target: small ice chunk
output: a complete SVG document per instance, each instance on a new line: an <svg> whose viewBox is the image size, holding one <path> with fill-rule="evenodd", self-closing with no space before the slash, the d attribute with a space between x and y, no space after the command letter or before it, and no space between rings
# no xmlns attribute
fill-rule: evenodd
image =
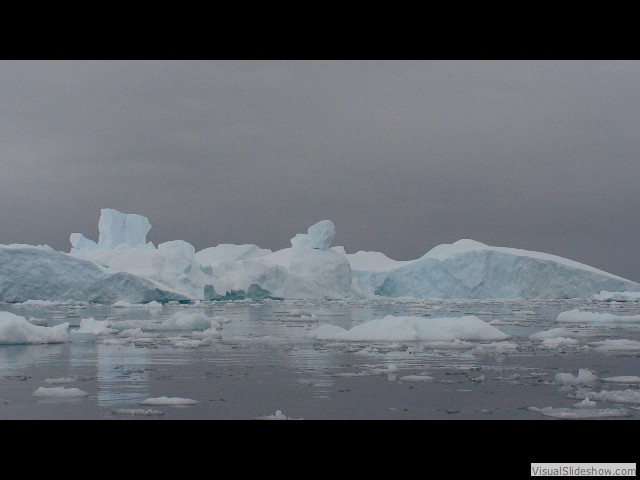
<svg viewBox="0 0 640 480"><path fill-rule="evenodd" d="M123 408L122 408L116 408L111 410L111 413L116 414L146 416L153 416L164 415L164 412L158 410L148 409Z"/></svg>
<svg viewBox="0 0 640 480"><path fill-rule="evenodd" d="M573 405L576 408L592 408L596 407L597 403L594 401L590 400L588 396L581 401Z"/></svg>
<svg viewBox="0 0 640 480"><path fill-rule="evenodd" d="M147 331L159 331L166 330L170 331L183 330L205 330L212 327L212 323L211 318L201 313L193 313L189 314L184 312L179 311L171 317L158 324L156 323L148 323L143 326L143 329Z"/></svg>
<svg viewBox="0 0 640 480"><path fill-rule="evenodd" d="M87 333L95 335L104 335L116 333L118 331L115 329L109 328L109 323L106 321L100 321L96 320L92 317L81 319L80 323L80 327L74 332L79 333Z"/></svg>
<svg viewBox="0 0 640 480"><path fill-rule="evenodd" d="M256 419L263 420L302 420L302 418L297 418L299 419L288 417L283 414L281 410L276 410L275 414L271 415L256 417Z"/></svg>
<svg viewBox="0 0 640 480"><path fill-rule="evenodd" d="M577 409L567 408L560 408L544 407L546 408L529 407L529 410L543 415L561 419L579 419L602 418L625 417L632 416L628 409L618 409L614 408L608 409L587 409L581 408Z"/></svg>
<svg viewBox="0 0 640 480"><path fill-rule="evenodd" d="M404 375L406 376L399 377L398 380L400 381L415 382L419 382L430 381L434 379L432 376L426 375Z"/></svg>
<svg viewBox="0 0 640 480"><path fill-rule="evenodd" d="M607 340L596 342L592 342L591 345L595 346L595 350L601 352L634 352L640 350L640 342L638 341L627 339L607 339Z"/></svg>
<svg viewBox="0 0 640 480"><path fill-rule="evenodd" d="M73 398L84 397L88 395L88 393L84 391L77 388L53 387L39 387L33 394L34 397L51 398Z"/></svg>
<svg viewBox="0 0 640 480"><path fill-rule="evenodd" d="M58 378L48 378L44 380L45 383L52 384L66 384L75 382L77 380L76 377L60 377Z"/></svg>
<svg viewBox="0 0 640 480"><path fill-rule="evenodd" d="M613 377L608 377L602 378L602 381L610 383L632 384L636 384L640 383L640 376L615 376Z"/></svg>
<svg viewBox="0 0 640 480"><path fill-rule="evenodd" d="M542 347L549 349L558 349L563 346L575 346L579 344L578 340L570 338L562 337L557 337L553 338L545 338L542 342Z"/></svg>
<svg viewBox="0 0 640 480"><path fill-rule="evenodd" d="M573 310L562 312L557 316L556 321L563 323L590 323L613 322L640 322L640 315L625 316L606 313L591 312L574 309Z"/></svg>
<svg viewBox="0 0 640 480"><path fill-rule="evenodd" d="M167 406L171 406L194 405L200 403L195 400L185 398L175 397L169 397L163 396L161 397L151 397L139 403L141 405Z"/></svg>
<svg viewBox="0 0 640 480"><path fill-rule="evenodd" d="M567 338L574 338L579 335L565 328L554 328L539 332L529 335L530 340L540 340L551 339L560 337Z"/></svg>
<svg viewBox="0 0 640 480"><path fill-rule="evenodd" d="M628 389L626 390L608 391L604 390L597 392L589 392L588 395L590 399L615 403L636 404L640 404L640 391Z"/></svg>
<svg viewBox="0 0 640 480"><path fill-rule="evenodd" d="M588 384L595 382L597 378L590 370L586 369L579 369L577 377L569 373L557 373L555 376L555 380L565 385L569 385Z"/></svg>

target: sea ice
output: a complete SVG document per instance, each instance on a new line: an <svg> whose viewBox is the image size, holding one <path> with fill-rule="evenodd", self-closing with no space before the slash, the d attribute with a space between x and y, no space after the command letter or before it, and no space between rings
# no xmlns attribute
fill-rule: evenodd
<svg viewBox="0 0 640 480"><path fill-rule="evenodd" d="M171 406L194 405L200 403L195 400L185 398L175 397L169 397L164 396L160 397L151 397L138 403L142 405L165 406Z"/></svg>
<svg viewBox="0 0 640 480"><path fill-rule="evenodd" d="M84 397L88 395L88 393L84 391L77 388L53 387L39 387L33 394L34 397L51 398L73 398Z"/></svg>
<svg viewBox="0 0 640 480"><path fill-rule="evenodd" d="M484 340L488 341L501 340L507 340L509 336L474 316L469 316L454 318L435 318L415 317L387 316L382 319L375 319L356 326L349 330L337 326L326 324L311 332L309 336L316 339L323 340L356 341L442 341L467 340Z"/></svg>
<svg viewBox="0 0 640 480"><path fill-rule="evenodd" d="M53 327L40 326L34 325L22 317L9 312L0 312L0 345L29 344L66 343L69 339L68 333L69 321Z"/></svg>

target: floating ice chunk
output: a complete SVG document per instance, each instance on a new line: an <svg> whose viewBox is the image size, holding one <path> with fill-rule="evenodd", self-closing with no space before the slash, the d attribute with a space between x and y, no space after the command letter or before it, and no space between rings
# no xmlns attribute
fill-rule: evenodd
<svg viewBox="0 0 640 480"><path fill-rule="evenodd" d="M76 377L60 377L58 378L48 378L44 380L45 383L50 384L66 384L73 383L77 380Z"/></svg>
<svg viewBox="0 0 640 480"><path fill-rule="evenodd" d="M210 318L201 313L193 313L189 314L184 312L178 311L171 317L159 324L153 323L147 323L142 327L146 331L177 330L205 330L212 327L212 322Z"/></svg>
<svg viewBox="0 0 640 480"><path fill-rule="evenodd" d="M164 412L158 410L148 409L143 409L121 408L116 408L111 410L111 414L116 414L146 416L155 416L164 415Z"/></svg>
<svg viewBox="0 0 640 480"><path fill-rule="evenodd" d="M118 337L123 338L133 338L142 337L144 334L141 328L133 328L129 329L125 329L121 331L118 333Z"/></svg>
<svg viewBox="0 0 640 480"><path fill-rule="evenodd" d="M150 397L138 404L144 405L165 406L195 405L199 403L198 401L191 399L184 398L178 397L169 397L164 396L160 397Z"/></svg>
<svg viewBox="0 0 640 480"><path fill-rule="evenodd" d="M292 247L308 247L321 250L327 250L331 247L335 234L335 226L331 220L323 220L308 228L308 234L298 234L290 240Z"/></svg>
<svg viewBox="0 0 640 480"><path fill-rule="evenodd" d="M546 408L529 407L530 411L536 412L546 416L562 419L582 419L601 418L624 417L632 416L631 415L630 411L626 409L588 409L581 408L577 409L567 408L560 408L544 407Z"/></svg>
<svg viewBox="0 0 640 480"><path fill-rule="evenodd" d="M101 321L95 320L93 317L81 319L80 323L80 327L74 332L79 333L87 333L95 335L104 335L116 333L118 331L115 329L109 328L109 322L105 321Z"/></svg>
<svg viewBox="0 0 640 480"><path fill-rule="evenodd" d="M640 315L624 316L607 313L603 313L582 311L578 309L573 309L573 310L562 312L557 316L556 321L563 323L590 323L613 322L640 322Z"/></svg>
<svg viewBox="0 0 640 480"><path fill-rule="evenodd" d="M602 378L602 381L610 383L631 384L636 384L640 383L640 376L616 376L614 377L608 377Z"/></svg>
<svg viewBox="0 0 640 480"><path fill-rule="evenodd" d="M215 328L210 328L203 331L196 331L192 332L192 338L198 340L203 340L205 341L213 339L221 338L222 334Z"/></svg>
<svg viewBox="0 0 640 480"><path fill-rule="evenodd" d="M504 340L510 337L499 330L474 316L470 316L454 318L438 318L387 316L382 319L375 319L356 326L349 330L333 325L323 325L309 334L310 338L325 340L352 341L441 341L468 340Z"/></svg>
<svg viewBox="0 0 640 480"><path fill-rule="evenodd" d="M494 355L499 354L507 354L514 353L518 348L518 344L513 342L505 341L486 343L476 345L474 349L472 350L472 354L478 354L483 355L490 354Z"/></svg>
<svg viewBox="0 0 640 480"><path fill-rule="evenodd" d="M40 326L34 325L22 317L9 312L0 312L0 345L27 344L65 343L69 341L69 337L67 331L70 324L66 322L53 327Z"/></svg>
<svg viewBox="0 0 640 480"><path fill-rule="evenodd" d="M589 399L589 397L585 397L582 401L577 403L573 405L575 408L592 408L596 407L597 403L596 402Z"/></svg>
<svg viewBox="0 0 640 480"><path fill-rule="evenodd" d="M434 379L432 376L426 375L406 375L398 378L399 381L418 382L430 381Z"/></svg>
<svg viewBox="0 0 640 480"><path fill-rule="evenodd" d="M256 417L256 419L261 420L302 420L302 418L295 418L287 417L287 416L283 414L281 410L276 410L275 414L271 415Z"/></svg>
<svg viewBox="0 0 640 480"><path fill-rule="evenodd" d="M144 307L149 309L162 308L163 306L163 304L159 302L155 301L152 301L144 305Z"/></svg>
<svg viewBox="0 0 640 480"><path fill-rule="evenodd" d="M558 349L564 346L575 346L579 344L578 340L572 338L560 337L553 338L545 338L542 342L542 347L549 349Z"/></svg>
<svg viewBox="0 0 640 480"><path fill-rule="evenodd" d="M640 350L640 342L638 341L627 339L608 339L603 341L593 342L590 344L595 346L594 350L601 352L634 352Z"/></svg>
<svg viewBox="0 0 640 480"><path fill-rule="evenodd" d="M578 337L578 334L571 331L565 328L554 328L539 332L529 335L530 340L542 340L555 338L560 337L569 338L573 338Z"/></svg>
<svg viewBox="0 0 640 480"><path fill-rule="evenodd" d="M593 400L604 401L613 403L636 404L640 404L640 391L628 389L626 390L608 391L604 390L597 392L589 392L588 397Z"/></svg>
<svg viewBox="0 0 640 480"><path fill-rule="evenodd" d="M33 394L34 397L53 398L75 398L88 396L88 393L84 391L77 388L53 387L39 387Z"/></svg>
<svg viewBox="0 0 640 480"><path fill-rule="evenodd" d="M590 384L596 381L597 377L591 371L587 369L579 369L577 377L569 373L557 373L555 376L555 380L566 385Z"/></svg>

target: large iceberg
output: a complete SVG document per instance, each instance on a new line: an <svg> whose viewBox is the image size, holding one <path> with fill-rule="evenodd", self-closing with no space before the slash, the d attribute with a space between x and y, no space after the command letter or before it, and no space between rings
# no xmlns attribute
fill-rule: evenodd
<svg viewBox="0 0 640 480"><path fill-rule="evenodd" d="M0 300L12 303L23 302L27 300L71 301L84 301L108 304L123 300L133 303L180 301L188 301L187 297L177 292L151 281L126 273L112 273L92 262L50 249L33 247L14 248L0 245Z"/></svg>
<svg viewBox="0 0 640 480"><path fill-rule="evenodd" d="M548 254L504 247L493 247L471 240L461 240L452 244L439 245L417 260L390 271L376 293L387 297L445 298L585 298L604 290L613 291L640 290L639 284L574 261Z"/></svg>
<svg viewBox="0 0 640 480"><path fill-rule="evenodd" d="M335 230L332 222L324 220L307 229L309 234L298 234L291 240L293 247L269 253L251 251L256 254L249 258L232 261L228 260L211 265L214 289L218 292L237 290L247 291L254 283L274 296L290 299L327 299L344 298L348 293L351 283L351 270L348 258L341 247L330 248ZM295 238L307 238L299 243Z"/></svg>

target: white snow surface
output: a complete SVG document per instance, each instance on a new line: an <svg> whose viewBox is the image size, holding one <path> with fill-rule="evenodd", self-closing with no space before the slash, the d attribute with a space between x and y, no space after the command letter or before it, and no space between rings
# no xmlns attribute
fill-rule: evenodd
<svg viewBox="0 0 640 480"><path fill-rule="evenodd" d="M0 312L0 345L31 344L65 343L69 341L67 330L70 324L66 322L53 327L39 326L34 325L23 317L9 312Z"/></svg>
<svg viewBox="0 0 640 480"><path fill-rule="evenodd" d="M607 340L595 342L592 342L591 345L595 346L594 350L601 352L631 352L640 351L640 341L638 341L627 339L607 339Z"/></svg>
<svg viewBox="0 0 640 480"><path fill-rule="evenodd" d="M577 377L569 373L557 373L555 376L555 380L565 385L569 385L590 384L597 380L597 376L593 374L590 370L586 369L579 369Z"/></svg>
<svg viewBox="0 0 640 480"><path fill-rule="evenodd" d="M102 335L112 334L118 331L109 327L109 322L105 321L99 321L94 319L92 316L88 318L81 318L80 325L79 329L75 330L75 333L85 334Z"/></svg>
<svg viewBox="0 0 640 480"><path fill-rule="evenodd" d="M55 387L39 387L33 394L34 397L52 398L73 398L84 397L88 395L88 393L82 390L77 388Z"/></svg>
<svg viewBox="0 0 640 480"><path fill-rule="evenodd" d="M268 249L264 249L252 244L244 244L240 245L232 244L221 244L217 246L206 248L195 253L195 261L204 268L209 267L215 267L223 262L244 260L264 256L273 252Z"/></svg>
<svg viewBox="0 0 640 480"><path fill-rule="evenodd" d="M593 323L616 322L640 322L640 315L617 315L609 313L590 312L577 309L573 309L573 310L562 312L557 316L556 321L562 323Z"/></svg>
<svg viewBox="0 0 640 480"><path fill-rule="evenodd" d="M167 406L171 406L194 405L200 403L196 400L178 397L169 397L163 396L161 397L150 397L143 401L139 402L140 405Z"/></svg>
<svg viewBox="0 0 640 480"><path fill-rule="evenodd" d="M608 377L602 378L602 381L610 383L633 384L640 384L640 376L616 376L612 377Z"/></svg>
<svg viewBox="0 0 640 480"><path fill-rule="evenodd" d="M356 326L347 331L341 327L328 324L323 325L309 334L310 338L322 340L351 341L443 341L452 342L456 340L475 340L496 341L507 340L509 336L478 318L474 316L469 316L454 318L433 318L417 317L387 316L381 319L375 319Z"/></svg>
<svg viewBox="0 0 640 480"><path fill-rule="evenodd" d="M554 328L539 332L529 335L530 340L540 340L551 339L560 337L565 338L574 338L580 336L570 330L563 328Z"/></svg>
<svg viewBox="0 0 640 480"><path fill-rule="evenodd" d="M611 408L607 409L585 408L578 408L574 409L570 408L560 408L544 407L546 408L529 407L529 410L543 415L561 419L582 419L603 418L626 417L631 416L630 410Z"/></svg>

